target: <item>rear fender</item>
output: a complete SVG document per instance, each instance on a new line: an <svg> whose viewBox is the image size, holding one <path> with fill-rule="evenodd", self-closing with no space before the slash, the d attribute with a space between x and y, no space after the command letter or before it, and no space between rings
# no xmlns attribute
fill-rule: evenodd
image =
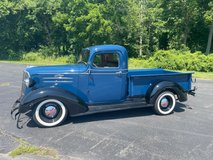
<svg viewBox="0 0 213 160"><path fill-rule="evenodd" d="M146 102L149 104L153 104L155 103L155 99L156 99L158 95L164 91L170 91L176 95L177 95L179 101L182 102L187 100L187 93L185 92L184 91L180 85L174 82L166 81L160 81L162 82L157 82L151 85L147 91L146 98Z"/></svg>
<svg viewBox="0 0 213 160"><path fill-rule="evenodd" d="M67 108L69 112L70 115L72 115L85 112L88 111L88 106L84 103L85 102L75 95L63 89L57 88L41 88L31 92L22 98L21 97L19 111L20 113L24 113L28 111L28 110L32 110L36 103L48 98L57 98L57 99L62 101Z"/></svg>

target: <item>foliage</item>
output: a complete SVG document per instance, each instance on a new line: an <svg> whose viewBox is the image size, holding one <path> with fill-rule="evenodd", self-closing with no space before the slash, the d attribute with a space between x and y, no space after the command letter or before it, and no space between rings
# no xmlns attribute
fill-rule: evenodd
<svg viewBox="0 0 213 160"><path fill-rule="evenodd" d="M140 68L153 68L154 66L155 65L151 63L153 62L147 61L149 60L134 58L130 58L129 61L129 68L135 69Z"/></svg>
<svg viewBox="0 0 213 160"><path fill-rule="evenodd" d="M73 64L77 62L77 61L76 57L72 54L66 57L63 58L66 58L66 63Z"/></svg>
<svg viewBox="0 0 213 160"><path fill-rule="evenodd" d="M178 0L169 0L171 1L163 0L163 5L165 9L163 15L164 13L164 18L167 22L166 21L166 26L168 30L167 33L168 42L168 46L169 48L173 48L180 49L182 44L187 45L188 45L188 43L189 35L192 29L196 27L196 23L194 22L198 22L200 17L199 18L200 9L197 0L186 0L182 1Z"/></svg>
<svg viewBox="0 0 213 160"><path fill-rule="evenodd" d="M44 58L44 57L41 53L37 52L31 52L23 54L22 60L25 61L38 61Z"/></svg>
<svg viewBox="0 0 213 160"><path fill-rule="evenodd" d="M137 59L130 59L130 67L133 68L162 68L172 70L185 70L190 71L209 72L213 72L213 54L211 54L207 56L203 54L200 52L191 53L190 51L186 51L168 50L167 51L163 50L158 50L160 51L155 52L154 56L148 59L149 60Z"/></svg>
<svg viewBox="0 0 213 160"><path fill-rule="evenodd" d="M188 48L184 48L181 50L159 50L155 52L153 56L149 58L145 57L137 58L130 58L129 61L129 68L161 68L173 70L186 70L190 71L209 72L213 72L213 54L206 55L198 51L193 53L190 52ZM16 58L13 57L9 60L21 60L25 62L32 62L40 64L46 63L49 64L53 63L54 64L73 64L77 62L77 57L73 54L62 56L46 56L45 52L27 52L29 53L20 54L23 56ZM10 56L12 56L16 53L12 52L11 51Z"/></svg>
<svg viewBox="0 0 213 160"><path fill-rule="evenodd" d="M209 9L207 10L206 11L204 17L207 23L211 23L213 20L213 2L209 2L208 7L209 5Z"/></svg>
<svg viewBox="0 0 213 160"><path fill-rule="evenodd" d="M7 52L8 54L3 56L6 56L4 58L8 59L9 60L21 60L22 56L22 54L18 54L12 50L10 48Z"/></svg>
<svg viewBox="0 0 213 160"><path fill-rule="evenodd" d="M40 52L43 56L47 57L56 56L58 55L57 50L54 46L40 46L40 49L37 51Z"/></svg>
<svg viewBox="0 0 213 160"><path fill-rule="evenodd" d="M67 63L72 64L76 63L76 57L72 54L68 56L69 55L57 57L55 56L46 56L44 53L40 52L27 52L29 53L24 53L21 59L22 61L27 62L37 62L42 64L42 63L46 64L45 63L49 64L54 63L54 61L59 64L63 64Z"/></svg>
<svg viewBox="0 0 213 160"><path fill-rule="evenodd" d="M206 49L208 37L210 37L209 26L213 20L212 11L213 3L209 0L204 1L196 0L186 0L182 1L178 0L115 0L74 0L70 1L66 0L39 0L35 1L29 0L1 0L0 3L0 59L14 59L18 60L22 58L28 59L33 57L33 55L22 55L22 53L35 52L41 52L44 57L65 57L73 54L76 58L82 48L93 45L104 44L119 44L124 46L128 49L129 57L137 57L142 56L151 57L156 51L161 50L174 49L181 50L187 48L192 52L199 50L204 53ZM174 68L175 64L179 64L178 59L170 64L169 68ZM167 55L172 58L174 55ZM75 61L70 56L71 61ZM183 68L181 65L177 68ZM34 60L36 56L34 53ZM209 40L209 46L211 45ZM212 47L210 47L212 53Z"/></svg>
<svg viewBox="0 0 213 160"><path fill-rule="evenodd" d="M43 155L48 156L52 158L58 158L58 154L56 150L48 148L35 146L21 139L16 139L16 140L19 144L19 146L10 152L9 155L13 157L13 158L24 154Z"/></svg>

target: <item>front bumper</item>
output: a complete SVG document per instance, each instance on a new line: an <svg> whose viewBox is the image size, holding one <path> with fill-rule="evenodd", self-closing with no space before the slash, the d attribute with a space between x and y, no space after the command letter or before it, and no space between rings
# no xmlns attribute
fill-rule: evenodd
<svg viewBox="0 0 213 160"><path fill-rule="evenodd" d="M32 107L28 107L31 105L27 104L29 105L22 105L21 100L23 98L18 98L20 99L16 100L11 109L11 115L12 119L16 120L17 123L16 124L17 128L22 129L24 125L25 124L29 121L31 120L31 116L33 115L29 114L31 112L27 112L32 110ZM25 113L25 117L26 116L30 118L27 118L27 121L23 120L26 118L23 118L22 113Z"/></svg>
<svg viewBox="0 0 213 160"><path fill-rule="evenodd" d="M20 113L20 110L19 112L20 106L20 98L17 100L16 100L12 107L11 112L11 117L14 119L16 119L18 115L19 117Z"/></svg>
<svg viewBox="0 0 213 160"><path fill-rule="evenodd" d="M32 108L30 104L22 104L22 101L23 97L20 97L20 98L16 100L11 109L11 116L13 119L17 119L17 118L21 113L25 113L32 109Z"/></svg>

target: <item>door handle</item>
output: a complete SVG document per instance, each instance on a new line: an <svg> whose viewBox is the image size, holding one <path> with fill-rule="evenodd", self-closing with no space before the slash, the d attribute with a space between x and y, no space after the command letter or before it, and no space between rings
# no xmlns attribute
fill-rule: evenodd
<svg viewBox="0 0 213 160"><path fill-rule="evenodd" d="M122 73L122 71L118 71L117 73L116 71L116 74L121 75Z"/></svg>

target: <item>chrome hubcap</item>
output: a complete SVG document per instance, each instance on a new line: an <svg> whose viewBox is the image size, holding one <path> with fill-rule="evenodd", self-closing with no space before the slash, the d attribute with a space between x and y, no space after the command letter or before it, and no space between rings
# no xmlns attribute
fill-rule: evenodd
<svg viewBox="0 0 213 160"><path fill-rule="evenodd" d="M169 103L168 99L167 98L163 98L161 101L161 106L165 108L168 107Z"/></svg>
<svg viewBox="0 0 213 160"><path fill-rule="evenodd" d="M47 106L49 107L45 108L45 115L50 118L56 117L55 116L57 113L57 109L53 106Z"/></svg>

